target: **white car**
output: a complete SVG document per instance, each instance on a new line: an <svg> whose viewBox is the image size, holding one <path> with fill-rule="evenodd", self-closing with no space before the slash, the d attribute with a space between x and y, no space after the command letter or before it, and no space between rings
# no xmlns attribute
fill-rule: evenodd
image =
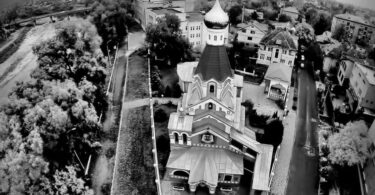
<svg viewBox="0 0 375 195"><path fill-rule="evenodd" d="M304 63L301 63L300 66L302 68L304 68Z"/></svg>

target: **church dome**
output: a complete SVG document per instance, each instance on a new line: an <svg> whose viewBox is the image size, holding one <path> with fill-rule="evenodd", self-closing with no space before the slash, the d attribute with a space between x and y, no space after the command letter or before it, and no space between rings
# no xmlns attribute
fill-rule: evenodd
<svg viewBox="0 0 375 195"><path fill-rule="evenodd" d="M206 13L204 18L204 22L207 27L213 29L223 29L227 26L229 22L229 18L226 12L222 9L220 5L219 0L216 0L215 4L214 5L209 12Z"/></svg>

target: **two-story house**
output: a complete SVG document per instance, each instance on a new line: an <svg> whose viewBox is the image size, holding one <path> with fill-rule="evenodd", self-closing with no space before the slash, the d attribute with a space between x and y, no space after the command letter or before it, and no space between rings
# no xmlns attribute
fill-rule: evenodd
<svg viewBox="0 0 375 195"><path fill-rule="evenodd" d="M264 36L260 43L260 46L258 52L258 58L256 63L269 66L276 63L284 64L288 66L293 66L297 51L297 44L290 33L287 30L277 29Z"/></svg>
<svg viewBox="0 0 375 195"><path fill-rule="evenodd" d="M262 39L266 34L268 30L268 25L264 24L262 24L256 21L252 21L252 22L245 24L246 23L241 23L237 25L238 30L237 33L237 41L241 43L243 43L247 46L259 46L260 42Z"/></svg>
<svg viewBox="0 0 375 195"><path fill-rule="evenodd" d="M165 195L174 189L187 190L191 193L203 194L207 191L211 194L228 193L237 194L243 177L252 177L252 182L251 186L253 194L264 194L270 192L269 183L273 146L259 143L257 142L253 131L245 127L245 109L241 104L243 96L243 77L234 73L231 67L226 51L224 38L228 32L227 27L229 23L228 15L222 9L217 0L211 10L205 15L204 24L207 28L208 37L206 45L199 61L179 64L177 70L179 81L183 94L178 105L177 112L171 113L168 125L171 146L171 150L166 167L166 172L162 184Z"/></svg>

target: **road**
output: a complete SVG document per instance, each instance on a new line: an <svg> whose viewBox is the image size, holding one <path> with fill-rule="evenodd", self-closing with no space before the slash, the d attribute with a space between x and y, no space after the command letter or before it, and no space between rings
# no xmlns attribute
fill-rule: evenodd
<svg viewBox="0 0 375 195"><path fill-rule="evenodd" d="M288 183L285 195L316 195L318 192L318 145L316 129L317 125L317 118L316 93L315 82L312 75L312 70L311 66L308 66L309 70L304 69L300 69L298 73L298 82L299 88L298 95L298 99L295 142L293 147L292 156L289 172Z"/></svg>

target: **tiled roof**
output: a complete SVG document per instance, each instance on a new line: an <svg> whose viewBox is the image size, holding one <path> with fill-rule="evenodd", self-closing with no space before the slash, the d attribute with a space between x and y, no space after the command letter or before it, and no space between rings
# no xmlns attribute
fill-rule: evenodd
<svg viewBox="0 0 375 195"><path fill-rule="evenodd" d="M260 23L256 21L252 21L254 22L246 23L241 23L237 24L237 28L243 29L244 28L251 27L249 26L254 26L254 27L259 29L260 31L267 32L268 30L268 25L266 24Z"/></svg>
<svg viewBox="0 0 375 195"><path fill-rule="evenodd" d="M278 80L283 81L289 83L290 83L291 79L292 72L292 68L288 66L283 64L277 64L279 63L270 65L266 73L265 78L270 79Z"/></svg>
<svg viewBox="0 0 375 195"><path fill-rule="evenodd" d="M212 185L217 185L219 173L243 175L243 158L241 155L237 154L225 149L213 148L209 148L194 147L190 148L175 148L171 151L169 159L167 164L167 168L187 170L190 171L189 179L188 183L194 183L204 181Z"/></svg>
<svg viewBox="0 0 375 195"><path fill-rule="evenodd" d="M211 80L209 79L214 79L218 81L223 81L229 77L233 77L233 71L232 71L228 57L225 46L218 46L206 45L199 62L195 72L195 74L199 74L204 81Z"/></svg>
<svg viewBox="0 0 375 195"><path fill-rule="evenodd" d="M260 43L265 45L268 46L273 45L281 47L285 49L293 50L297 50L297 47L291 35L288 31L282 29L278 29L269 33L263 37Z"/></svg>

